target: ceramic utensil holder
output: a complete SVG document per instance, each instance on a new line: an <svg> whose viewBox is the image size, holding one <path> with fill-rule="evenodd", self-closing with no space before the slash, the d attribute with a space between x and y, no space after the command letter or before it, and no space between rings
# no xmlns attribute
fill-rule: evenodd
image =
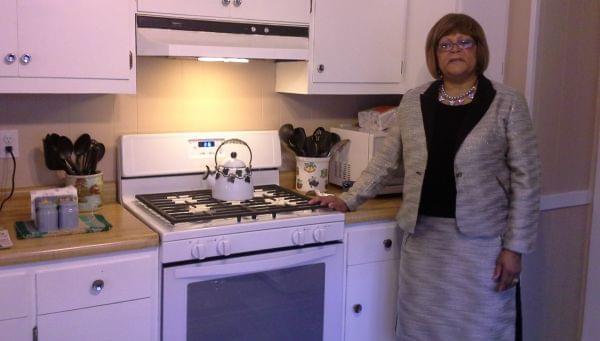
<svg viewBox="0 0 600 341"><path fill-rule="evenodd" d="M78 199L79 212L91 212L97 210L102 204L103 178L103 172L99 172L91 175L66 175L66 185L72 185L77 189Z"/></svg>
<svg viewBox="0 0 600 341"><path fill-rule="evenodd" d="M296 190L304 193L315 190L325 191L328 181L329 165L330 157L306 157L296 156Z"/></svg>

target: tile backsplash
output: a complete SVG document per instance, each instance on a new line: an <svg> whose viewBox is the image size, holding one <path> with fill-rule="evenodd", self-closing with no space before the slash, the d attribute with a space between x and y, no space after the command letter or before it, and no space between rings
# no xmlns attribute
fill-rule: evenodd
<svg viewBox="0 0 600 341"><path fill-rule="evenodd" d="M143 57L137 59L137 95L0 95L0 129L15 129L19 131L20 155L17 161L16 187L55 185L63 183L61 172L50 171L44 165L42 153L42 138L51 131L75 139L82 133L86 132L106 145L107 151L98 168L105 172L105 181L114 181L116 176L116 147L118 138L121 134L193 131L278 129L281 124L289 122L297 126L303 126L309 132L319 126L329 127L343 123L354 122L358 111L378 104L398 104L399 96L368 96L296 95L282 94L274 92L275 76L274 61L253 60L249 64L205 63L192 60ZM0 188L10 187L10 171L12 166L8 159L0 159ZM284 168L291 167L289 158L285 158Z"/></svg>

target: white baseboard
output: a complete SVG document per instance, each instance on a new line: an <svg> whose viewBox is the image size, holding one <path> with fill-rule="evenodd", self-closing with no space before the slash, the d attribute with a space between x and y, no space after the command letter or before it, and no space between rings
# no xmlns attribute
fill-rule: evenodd
<svg viewBox="0 0 600 341"><path fill-rule="evenodd" d="M540 210L549 210L577 206L590 204L592 201L592 196L590 190L583 190L579 191L566 192L546 195L544 195L541 198Z"/></svg>

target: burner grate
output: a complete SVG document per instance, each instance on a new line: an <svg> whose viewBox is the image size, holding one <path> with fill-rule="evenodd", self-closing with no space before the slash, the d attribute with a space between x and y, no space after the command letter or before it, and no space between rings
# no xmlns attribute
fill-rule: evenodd
<svg viewBox="0 0 600 341"><path fill-rule="evenodd" d="M199 222L224 218L236 218L239 223L245 216L256 220L257 215L271 214L274 219L278 213L305 210L314 210L320 208L319 204L313 205L308 203L309 198L277 185L264 185L262 186L255 186L253 199L241 202L223 201L212 198L210 190L202 190L162 193L136 195L136 198L173 224L185 222Z"/></svg>

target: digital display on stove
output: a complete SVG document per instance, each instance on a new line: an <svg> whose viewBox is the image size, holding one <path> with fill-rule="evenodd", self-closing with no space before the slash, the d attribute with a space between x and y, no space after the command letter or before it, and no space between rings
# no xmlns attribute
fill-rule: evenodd
<svg viewBox="0 0 600 341"><path fill-rule="evenodd" d="M203 148L209 148L214 147L216 146L216 142L211 140L204 140L202 141L198 141L198 147Z"/></svg>

